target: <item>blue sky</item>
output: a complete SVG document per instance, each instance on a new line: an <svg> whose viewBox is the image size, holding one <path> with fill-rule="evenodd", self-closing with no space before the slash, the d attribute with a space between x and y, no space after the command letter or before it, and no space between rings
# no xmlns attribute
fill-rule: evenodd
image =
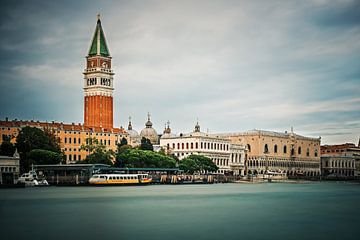
<svg viewBox="0 0 360 240"><path fill-rule="evenodd" d="M174 133L188 132L192 130L198 117L203 131L215 132L236 132L254 129L284 131L293 126L296 133L308 136L322 136L322 144L329 144L358 141L360 132L360 2L347 0L337 1L318 0L314 1L108 1L8 1L4 0L0 12L0 103L0 118L34 119L44 121L83 122L83 70L85 66L85 59L96 23L96 14L100 13L115 71L114 114L115 126L127 126L128 116L132 116L133 127L139 131L144 127L147 112L151 113L154 126L161 133L165 122L169 120Z"/></svg>

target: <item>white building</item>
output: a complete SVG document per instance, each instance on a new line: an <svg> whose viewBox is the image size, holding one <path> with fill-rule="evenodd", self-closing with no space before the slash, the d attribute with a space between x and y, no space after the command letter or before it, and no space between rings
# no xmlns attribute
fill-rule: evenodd
<svg viewBox="0 0 360 240"><path fill-rule="evenodd" d="M199 124L197 123L193 132L186 134L181 134L177 136L172 134L169 126L160 139L160 146L175 155L180 160L192 154L199 154L210 158L219 168L218 173L227 173L237 175L243 175L245 168L244 166L246 150L244 146L236 144L232 144L229 139L222 137L201 132Z"/></svg>

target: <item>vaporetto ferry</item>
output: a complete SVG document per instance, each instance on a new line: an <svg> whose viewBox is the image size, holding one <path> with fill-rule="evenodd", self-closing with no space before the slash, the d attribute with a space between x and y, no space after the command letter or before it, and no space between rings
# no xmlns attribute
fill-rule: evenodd
<svg viewBox="0 0 360 240"><path fill-rule="evenodd" d="M147 174L95 174L89 179L89 183L92 185L131 185L144 184L148 184L152 182L152 178Z"/></svg>

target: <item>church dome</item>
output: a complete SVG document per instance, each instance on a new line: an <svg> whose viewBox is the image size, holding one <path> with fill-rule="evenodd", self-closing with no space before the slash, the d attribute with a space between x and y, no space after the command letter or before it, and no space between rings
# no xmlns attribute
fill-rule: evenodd
<svg viewBox="0 0 360 240"><path fill-rule="evenodd" d="M131 117L129 117L129 123L127 132L128 132L130 138L135 139L140 138L140 136L137 131L132 128L131 119Z"/></svg>
<svg viewBox="0 0 360 240"><path fill-rule="evenodd" d="M150 140L152 144L158 144L158 135L156 131L152 126L152 123L150 119L150 114L148 114L148 120L145 124L146 127L140 132L140 136L142 139L142 137L146 138Z"/></svg>
<svg viewBox="0 0 360 240"><path fill-rule="evenodd" d="M165 129L164 127L163 136L162 134L161 139L170 138L175 137L175 135L171 133L170 122L168 121L166 125L165 123Z"/></svg>

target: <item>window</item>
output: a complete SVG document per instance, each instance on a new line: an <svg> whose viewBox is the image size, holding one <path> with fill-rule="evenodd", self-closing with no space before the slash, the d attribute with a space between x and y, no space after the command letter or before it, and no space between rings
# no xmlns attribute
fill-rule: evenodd
<svg viewBox="0 0 360 240"><path fill-rule="evenodd" d="M182 149L184 149L184 143L180 144L182 145Z"/></svg>
<svg viewBox="0 0 360 240"><path fill-rule="evenodd" d="M67 138L65 136L64 141L65 145L67 142Z"/></svg>
<svg viewBox="0 0 360 240"><path fill-rule="evenodd" d="M318 153L316 149L314 155L316 158L318 155Z"/></svg>
<svg viewBox="0 0 360 240"><path fill-rule="evenodd" d="M110 140L108 140L108 145L110 145Z"/></svg>
<svg viewBox="0 0 360 240"><path fill-rule="evenodd" d="M301 152L301 147L298 147L298 153L300 156Z"/></svg>
<svg viewBox="0 0 360 240"><path fill-rule="evenodd" d="M175 143L173 143L172 146L173 149L175 149Z"/></svg>
<svg viewBox="0 0 360 240"><path fill-rule="evenodd" d="M78 155L78 159L80 162L81 159L81 155Z"/></svg>
<svg viewBox="0 0 360 240"><path fill-rule="evenodd" d="M306 155L308 158L310 156L309 149L310 148L307 148Z"/></svg>
<svg viewBox="0 0 360 240"><path fill-rule="evenodd" d="M73 160L76 161L76 155L74 153L74 157Z"/></svg>
<svg viewBox="0 0 360 240"><path fill-rule="evenodd" d="M69 144L71 144L71 138L69 138Z"/></svg>
<svg viewBox="0 0 360 240"><path fill-rule="evenodd" d="M193 143L190 144L191 149L193 149Z"/></svg>
<svg viewBox="0 0 360 240"><path fill-rule="evenodd" d="M189 149L189 143L186 143L186 149Z"/></svg>
<svg viewBox="0 0 360 240"><path fill-rule="evenodd" d="M78 144L81 144L81 140L82 139L78 138Z"/></svg>
<svg viewBox="0 0 360 240"><path fill-rule="evenodd" d="M278 149L277 145L274 145L274 153L277 153Z"/></svg>
<svg viewBox="0 0 360 240"><path fill-rule="evenodd" d="M198 143L196 141L195 146L195 148L198 149Z"/></svg>
<svg viewBox="0 0 360 240"><path fill-rule="evenodd" d="M180 143L177 143L177 149L180 149Z"/></svg>
<svg viewBox="0 0 360 240"><path fill-rule="evenodd" d="M250 144L247 144L248 153L249 152L251 152L251 148Z"/></svg>
<svg viewBox="0 0 360 240"><path fill-rule="evenodd" d="M76 143L76 139L75 137L73 142L74 142L75 145Z"/></svg>
<svg viewBox="0 0 360 240"><path fill-rule="evenodd" d="M170 144L168 142L167 144L167 150L171 149L170 148Z"/></svg>
<svg viewBox="0 0 360 240"><path fill-rule="evenodd" d="M72 160L72 156L70 155L68 155L68 160L71 161Z"/></svg>
<svg viewBox="0 0 360 240"><path fill-rule="evenodd" d="M268 145L266 143L264 146L264 153L269 153Z"/></svg>
<svg viewBox="0 0 360 240"><path fill-rule="evenodd" d="M283 153L286 154L287 152L287 146L285 144L283 148Z"/></svg>

